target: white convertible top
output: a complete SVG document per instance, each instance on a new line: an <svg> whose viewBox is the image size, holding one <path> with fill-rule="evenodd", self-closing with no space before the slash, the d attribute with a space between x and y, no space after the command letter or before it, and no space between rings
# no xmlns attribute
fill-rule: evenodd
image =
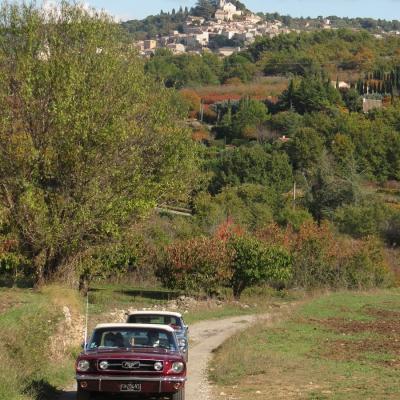
<svg viewBox="0 0 400 400"><path fill-rule="evenodd" d="M182 318L182 314L181 313L166 311L133 311L135 312L130 312L126 315L132 316L130 315L160 315L173 316L178 318Z"/></svg>
<svg viewBox="0 0 400 400"><path fill-rule="evenodd" d="M126 328L127 329L131 328L148 329L158 329L172 333L175 332L174 329L167 325L151 324L144 324L122 323L107 323L105 324L98 324L95 329L114 329L112 328L119 329L123 328L122 329Z"/></svg>

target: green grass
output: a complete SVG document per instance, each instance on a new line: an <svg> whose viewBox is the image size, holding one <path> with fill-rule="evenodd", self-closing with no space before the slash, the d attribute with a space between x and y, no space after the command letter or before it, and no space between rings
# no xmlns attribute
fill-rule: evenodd
<svg viewBox="0 0 400 400"><path fill-rule="evenodd" d="M59 322L62 317L62 306L65 305L75 312L80 308L80 301L74 292L59 288L48 288L41 291L10 289L0 289L0 362L2 366L0 370L0 399L8 400L37 399L54 399L56 389L72 379L73 375L72 365L74 349L55 360L50 350L50 337L55 334Z"/></svg>
<svg viewBox="0 0 400 400"><path fill-rule="evenodd" d="M218 385L217 392L223 391L242 400L252 399L329 399L340 400L377 399L400 399L400 289L365 293L355 293L345 292L332 294L312 300L303 306L285 321L273 326L269 323L261 323L247 331L230 339L217 351L210 370L210 377Z"/></svg>
<svg viewBox="0 0 400 400"><path fill-rule="evenodd" d="M236 316L263 313L270 309L272 303L276 304L286 303L302 296L302 294L280 293L268 288L251 288L244 292L240 303L234 301L229 291L223 294L227 301L219 303L212 301L200 301L192 307L187 310L183 308L177 311L184 312L185 323L191 324L205 320L226 318ZM126 310L130 308L140 309L153 307L168 308L169 301L177 298L181 293L157 287L153 288L138 288L127 285L109 284L97 284L92 287L89 295L90 309L91 316L96 320L108 313L117 309L122 309Z"/></svg>
<svg viewBox="0 0 400 400"><path fill-rule="evenodd" d="M158 287L150 288L143 288L120 284L113 284L103 283L101 284L96 284L91 286L91 290L89 294L89 300L91 307L91 311L97 314L105 313L116 308L123 309L121 308L139 307L164 306L168 301L177 297L180 293Z"/></svg>

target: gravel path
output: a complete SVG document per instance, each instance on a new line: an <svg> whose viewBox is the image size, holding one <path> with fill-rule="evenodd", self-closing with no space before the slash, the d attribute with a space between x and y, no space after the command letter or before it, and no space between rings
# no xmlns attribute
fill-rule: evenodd
<svg viewBox="0 0 400 400"><path fill-rule="evenodd" d="M189 332L191 342L192 342L189 352L188 375L188 381L186 387L186 400L212 400L210 386L207 380L207 365L211 357L213 351L221 345L226 340L238 331L246 328L257 320L257 316L241 316L227 319L205 321L192 325Z"/></svg>
<svg viewBox="0 0 400 400"><path fill-rule="evenodd" d="M188 381L186 385L186 400L212 400L210 386L207 380L207 365L211 357L213 351L221 345L227 339L238 331L246 328L253 323L257 321L258 316L240 316L224 319L204 321L191 325L189 332L191 344L189 352L188 375ZM75 400L75 384L62 394L59 400ZM268 315L263 315L261 319L268 319Z"/></svg>

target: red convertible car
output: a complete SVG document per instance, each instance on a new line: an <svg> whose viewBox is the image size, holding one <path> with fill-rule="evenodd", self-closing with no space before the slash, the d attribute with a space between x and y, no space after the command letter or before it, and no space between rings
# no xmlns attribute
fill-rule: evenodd
<svg viewBox="0 0 400 400"><path fill-rule="evenodd" d="M173 328L163 325L133 324L101 324L96 327L92 336L85 348L76 361L77 400L89 400L94 394L128 394L131 398L135 395L145 398L156 398L176 400L184 400L185 394L186 370L186 364L179 349L175 333Z"/></svg>

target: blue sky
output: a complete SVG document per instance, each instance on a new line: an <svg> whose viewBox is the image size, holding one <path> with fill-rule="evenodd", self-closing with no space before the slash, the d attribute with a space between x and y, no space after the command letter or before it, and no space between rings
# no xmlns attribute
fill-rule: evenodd
<svg viewBox="0 0 400 400"><path fill-rule="evenodd" d="M355 17L357 16L390 19L400 19L400 0L336 0L332 1L322 0L282 0L271 2L263 0L242 0L252 11L277 12L294 16L314 17L320 15L324 16L333 15ZM192 7L196 2L196 0L92 0L85 0L92 6L104 9L110 13L122 19L128 19L143 18L148 15L157 13L162 9L165 11L182 6Z"/></svg>

